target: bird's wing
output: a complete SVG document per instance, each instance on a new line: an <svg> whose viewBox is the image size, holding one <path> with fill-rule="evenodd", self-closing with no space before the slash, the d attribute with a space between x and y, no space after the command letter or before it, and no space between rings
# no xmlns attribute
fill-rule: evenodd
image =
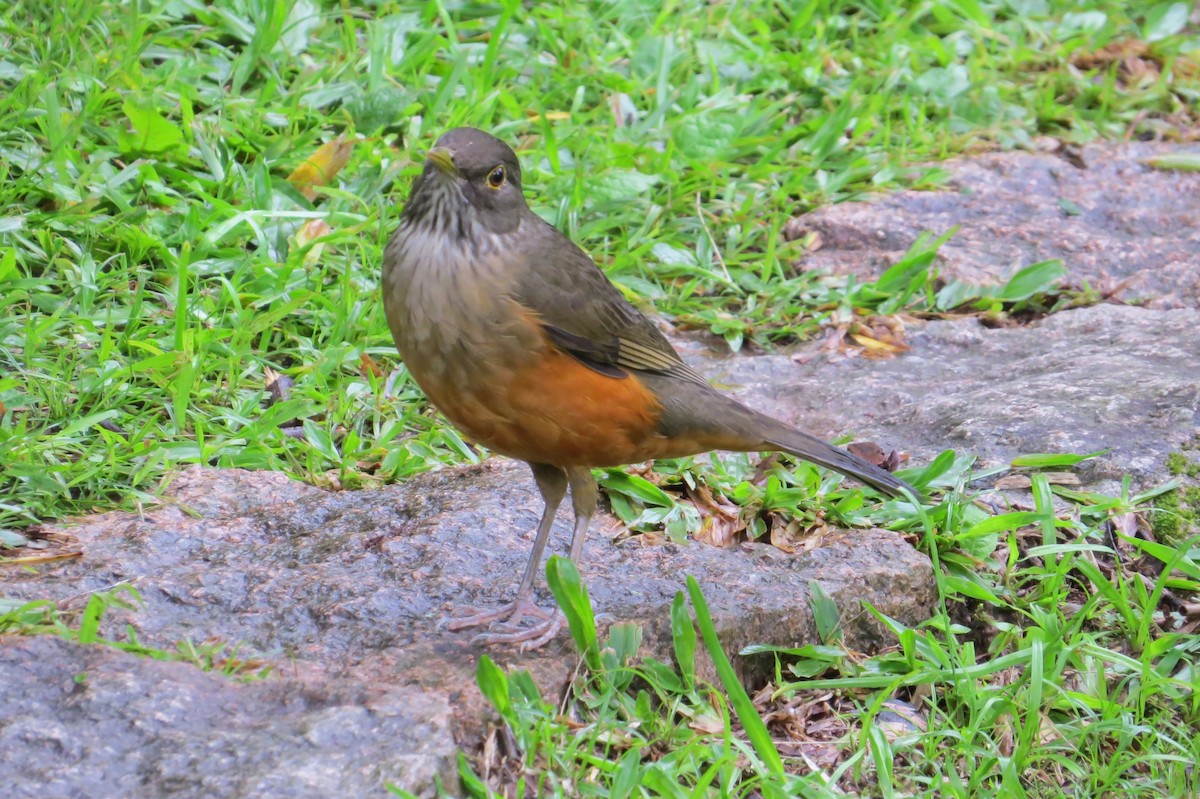
<svg viewBox="0 0 1200 799"><path fill-rule="evenodd" d="M609 280L591 258L553 227L539 219L533 223L523 251L530 268L523 270L514 288L514 299L538 314L547 335L554 344L596 371L618 377L630 370L667 374L706 385L707 381L685 363L656 325L633 306Z"/></svg>

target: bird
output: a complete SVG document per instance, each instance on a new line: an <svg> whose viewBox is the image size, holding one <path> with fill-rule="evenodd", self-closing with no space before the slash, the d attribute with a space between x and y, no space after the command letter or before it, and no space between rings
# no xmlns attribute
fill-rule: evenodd
<svg viewBox="0 0 1200 799"><path fill-rule="evenodd" d="M469 438L493 451L528 463L544 506L526 568L513 600L497 609L476 611L448 620L449 630L489 627L472 640L481 644L517 644L531 650L551 641L563 627L562 613L542 609L532 599L534 580L558 509L569 489L575 517L569 556L578 565L599 492L592 470L713 451L782 451L850 476L890 496L916 495L911 486L881 468L724 395L684 361L657 325L629 302L587 253L530 209L523 194L521 165L507 143L479 129L460 127L445 132L429 150L382 257L381 291L386 320L405 367L434 407Z"/></svg>

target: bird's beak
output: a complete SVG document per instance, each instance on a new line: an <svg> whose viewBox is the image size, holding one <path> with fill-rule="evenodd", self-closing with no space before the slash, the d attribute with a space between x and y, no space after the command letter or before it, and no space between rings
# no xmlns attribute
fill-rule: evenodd
<svg viewBox="0 0 1200 799"><path fill-rule="evenodd" d="M428 163L432 163L438 170L447 175L452 176L457 176L461 173L455 164L451 151L445 147L435 146L428 151L426 155L426 159Z"/></svg>

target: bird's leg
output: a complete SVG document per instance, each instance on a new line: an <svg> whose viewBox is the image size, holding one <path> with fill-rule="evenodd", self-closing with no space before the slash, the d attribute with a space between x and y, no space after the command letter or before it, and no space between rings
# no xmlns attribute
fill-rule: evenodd
<svg viewBox="0 0 1200 799"><path fill-rule="evenodd" d="M569 467L566 471L571 491L575 522L570 554L570 559L578 566L587 534L590 521L596 510L598 498L598 486L590 469L585 467Z"/></svg>
<svg viewBox="0 0 1200 799"><path fill-rule="evenodd" d="M580 561L590 521L595 512L598 499L598 487L590 469L585 467L566 467L565 472L569 482L575 519L570 555L571 560L577 565ZM487 643L521 642L521 652L539 648L554 638L563 627L565 619L561 611L556 609L549 614L526 600L525 611L544 619L541 623L528 628L514 629L510 632L477 636L474 640ZM519 618L521 610L516 608L505 627L509 626ZM531 584L532 572L527 570L526 579ZM530 586L523 580L522 589L528 591ZM521 602L519 589L517 602Z"/></svg>
<svg viewBox="0 0 1200 799"><path fill-rule="evenodd" d="M513 601L495 610L452 619L447 624L448 629L457 630L504 621L506 630L494 633L485 633L475 637L472 643L524 643L523 649L537 648L552 639L562 627L563 617L556 611L547 611L537 606L531 599L533 584L552 527L556 512L564 497L568 486L568 475L562 468L546 464L531 463L531 468L545 505L523 578ZM526 615L542 621L538 624L528 627L516 627L517 623Z"/></svg>

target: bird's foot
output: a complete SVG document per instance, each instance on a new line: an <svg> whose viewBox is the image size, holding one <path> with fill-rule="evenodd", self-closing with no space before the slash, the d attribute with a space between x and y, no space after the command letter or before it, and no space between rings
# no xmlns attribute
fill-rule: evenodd
<svg viewBox="0 0 1200 799"><path fill-rule="evenodd" d="M495 610L450 619L445 627L452 631L498 623L494 631L478 634L472 640L472 644L520 644L520 652L531 651L545 645L561 631L566 619L558 609L548 611L538 606L527 598L520 598ZM521 619L530 618L538 621L531 625L520 625Z"/></svg>

